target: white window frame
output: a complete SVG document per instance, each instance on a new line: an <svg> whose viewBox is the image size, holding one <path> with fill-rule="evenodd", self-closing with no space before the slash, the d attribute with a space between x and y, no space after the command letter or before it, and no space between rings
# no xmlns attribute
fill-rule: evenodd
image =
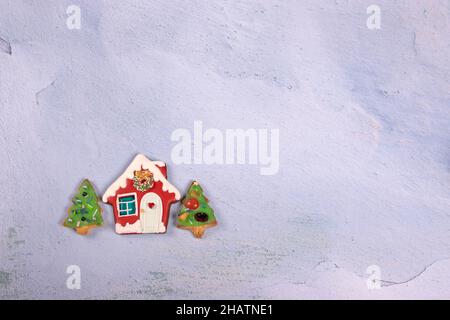
<svg viewBox="0 0 450 320"><path fill-rule="evenodd" d="M137 202L138 204L137 193L128 193L126 194L121 194L117 196L116 202L116 206L118 214L118 217L123 217L134 216L138 215L139 208L138 207ZM128 196L134 196L135 208L135 212L136 213L132 214L121 215L120 212L125 210L120 210L120 198L126 197ZM127 213L129 209L128 210L128 204L127 206ZM131 202L127 202L127 204L130 203Z"/></svg>

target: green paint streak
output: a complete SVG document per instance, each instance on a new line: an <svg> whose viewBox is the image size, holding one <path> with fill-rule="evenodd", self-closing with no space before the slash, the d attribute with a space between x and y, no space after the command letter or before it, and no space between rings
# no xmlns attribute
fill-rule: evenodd
<svg viewBox="0 0 450 320"><path fill-rule="evenodd" d="M8 229L8 238L10 239L14 238L17 234L17 230L16 232L15 228L11 227L9 228Z"/></svg>
<svg viewBox="0 0 450 320"><path fill-rule="evenodd" d="M0 286L7 287L11 282L11 273L3 271L0 271Z"/></svg>

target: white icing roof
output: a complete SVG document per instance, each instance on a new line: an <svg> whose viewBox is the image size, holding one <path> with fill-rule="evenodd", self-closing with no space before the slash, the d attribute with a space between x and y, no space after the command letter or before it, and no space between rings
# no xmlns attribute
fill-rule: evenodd
<svg viewBox="0 0 450 320"><path fill-rule="evenodd" d="M116 195L116 191L120 188L126 187L127 179L133 179L134 175L134 172L143 169L147 169L153 173L154 181L161 181L163 191L167 191L175 194L175 199L178 200L180 199L180 194L177 188L170 184L164 176L158 167L165 167L165 163L158 161L152 161L142 154L138 154L133 160L122 175L107 189L102 198L103 202L107 202L109 197Z"/></svg>

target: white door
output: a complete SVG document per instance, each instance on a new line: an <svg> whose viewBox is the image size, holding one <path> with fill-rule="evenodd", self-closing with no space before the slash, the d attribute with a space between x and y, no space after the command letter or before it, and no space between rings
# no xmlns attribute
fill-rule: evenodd
<svg viewBox="0 0 450 320"><path fill-rule="evenodd" d="M154 233L165 232L165 227L162 221L162 203L161 198L156 194L151 192L144 195L141 201L140 207L141 211L141 221L143 229L143 233Z"/></svg>

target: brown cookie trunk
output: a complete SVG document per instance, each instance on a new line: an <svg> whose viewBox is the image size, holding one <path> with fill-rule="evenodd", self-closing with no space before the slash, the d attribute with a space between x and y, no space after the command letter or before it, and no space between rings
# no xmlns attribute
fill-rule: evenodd
<svg viewBox="0 0 450 320"><path fill-rule="evenodd" d="M195 238L202 238L202 237L204 233L207 228L213 227L217 225L217 221L214 221L214 222L200 226L178 226L178 228L188 230L190 230L193 234Z"/></svg>
<svg viewBox="0 0 450 320"><path fill-rule="evenodd" d="M76 232L81 235L87 235L90 229L97 227L96 225L89 225L87 226L79 227L75 228Z"/></svg>

